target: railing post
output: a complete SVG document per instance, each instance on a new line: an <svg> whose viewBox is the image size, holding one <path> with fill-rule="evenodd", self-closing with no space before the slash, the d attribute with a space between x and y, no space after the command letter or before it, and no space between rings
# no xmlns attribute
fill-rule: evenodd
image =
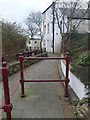
<svg viewBox="0 0 90 120"><path fill-rule="evenodd" d="M30 55L29 50L28 52L28 56L27 57L31 56Z"/></svg>
<svg viewBox="0 0 90 120"><path fill-rule="evenodd" d="M44 52L46 52L46 46L44 49Z"/></svg>
<svg viewBox="0 0 90 120"><path fill-rule="evenodd" d="M2 55L2 64L5 60L4 55Z"/></svg>
<svg viewBox="0 0 90 120"><path fill-rule="evenodd" d="M23 67L23 53L20 53L19 55L20 67L20 78L21 90L21 97L25 97L24 92L24 80Z"/></svg>
<svg viewBox="0 0 90 120"><path fill-rule="evenodd" d="M3 81L4 91L5 103L4 108L4 112L6 112L7 120L11 120L11 116L12 104L10 104L10 97L9 90L8 79L8 75L9 71L6 66L8 65L6 64L8 63L4 62L2 64L2 75Z"/></svg>
<svg viewBox="0 0 90 120"><path fill-rule="evenodd" d="M70 56L68 52L67 51L66 60L66 73L65 86L65 97L68 97L68 86L69 80L68 76L69 72L69 66Z"/></svg>
<svg viewBox="0 0 90 120"><path fill-rule="evenodd" d="M36 57L37 53L37 49L34 50L34 54Z"/></svg>
<svg viewBox="0 0 90 120"><path fill-rule="evenodd" d="M41 49L41 53L43 53L42 47Z"/></svg>

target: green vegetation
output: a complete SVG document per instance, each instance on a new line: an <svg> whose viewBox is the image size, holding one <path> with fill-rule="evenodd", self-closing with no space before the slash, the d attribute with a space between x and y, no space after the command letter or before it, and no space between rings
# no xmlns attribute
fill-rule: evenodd
<svg viewBox="0 0 90 120"><path fill-rule="evenodd" d="M90 51L88 51L88 41L90 37L90 34L86 33L78 33L77 31L73 31L75 32L73 33L69 36L68 40L65 40L65 43L66 47L65 52L68 51L69 51L71 58L71 59L70 63L72 67L71 71L86 85L89 83L88 77L89 78L88 70L90 67Z"/></svg>
<svg viewBox="0 0 90 120"><path fill-rule="evenodd" d="M9 55L10 57L11 54L15 54L21 51L23 51L23 50L25 47L26 38L24 34L24 30L21 25L16 23L15 21L14 23L8 22L3 22L2 25L2 51L4 55ZM11 56L10 59L12 58Z"/></svg>
<svg viewBox="0 0 90 120"><path fill-rule="evenodd" d="M87 52L84 52L79 56L77 60L77 64L83 66L88 66L86 67L90 66L90 51L85 51Z"/></svg>

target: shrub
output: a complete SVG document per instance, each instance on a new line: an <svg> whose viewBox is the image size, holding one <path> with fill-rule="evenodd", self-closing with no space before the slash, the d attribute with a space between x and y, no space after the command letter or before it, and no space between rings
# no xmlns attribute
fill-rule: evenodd
<svg viewBox="0 0 90 120"><path fill-rule="evenodd" d="M78 66L79 65L86 66L90 66L90 51L86 51L88 52L83 52L79 57L77 61Z"/></svg>
<svg viewBox="0 0 90 120"><path fill-rule="evenodd" d="M12 59L14 59L9 55L14 54L16 54L22 51L23 51L23 50L25 47L26 38L23 31L24 31L20 24L14 23L16 22L12 23L8 22L3 22L2 25L2 51L4 55L8 55L9 57L7 58Z"/></svg>

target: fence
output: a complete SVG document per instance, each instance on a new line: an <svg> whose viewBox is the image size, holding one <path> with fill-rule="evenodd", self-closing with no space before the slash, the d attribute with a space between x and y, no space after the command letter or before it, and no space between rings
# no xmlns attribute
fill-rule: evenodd
<svg viewBox="0 0 90 120"><path fill-rule="evenodd" d="M24 90L24 83L27 82L65 82L65 97L68 97L68 86L69 80L68 76L69 70L69 65L70 57L68 52L65 58L57 57L38 57L40 56L36 57L23 57L23 56L22 52L19 56L20 66L20 77L21 91L21 97L25 97ZM25 80L23 72L23 60L61 60L59 59L63 60L62 59L66 60L66 79L64 80L38 80L40 79L36 80Z"/></svg>
<svg viewBox="0 0 90 120"><path fill-rule="evenodd" d="M67 57L60 58L62 57L40 57L38 54L36 57L36 55L33 57L23 57L23 53L21 53L20 55L19 53L20 68L20 77L21 91L21 97L25 97L24 90L24 83L27 82L65 82L65 97L68 97L68 86L69 80L68 76L69 70L69 65L70 57L68 52L66 56ZM38 80L40 79L36 80L26 80L24 79L23 68L23 60L62 60L62 59L66 60L66 79L64 80L59 80L61 79L57 80ZM11 120L11 111L13 106L12 105L10 102L9 86L8 83L8 75L9 71L7 67L7 64L4 60L2 63L2 70L1 68L0 73L2 76L4 88L4 95L5 101L5 105L0 108L5 110L3 111L7 113L6 114L7 120Z"/></svg>
<svg viewBox="0 0 90 120"><path fill-rule="evenodd" d="M8 62L17 61L19 57L19 53L15 54L5 55L3 53L2 57L2 61L6 61L8 64ZM31 55L36 55L41 53L46 52L46 48L42 49L43 48L39 49L36 49L32 51L27 51L23 52L23 56L26 57L33 56Z"/></svg>
<svg viewBox="0 0 90 120"><path fill-rule="evenodd" d="M4 89L4 93L5 105L0 108L5 110L3 111L7 113L6 114L7 120L11 120L11 116L12 104L10 102L10 97L9 90L8 79L8 75L9 71L7 67L7 63L4 61L2 64L2 70L1 68L0 73L2 76Z"/></svg>
<svg viewBox="0 0 90 120"><path fill-rule="evenodd" d="M11 120L11 111L13 106L12 105L10 102L9 86L8 81L9 69L7 67L7 62L5 62L9 60L5 58L8 58L9 57L7 54L6 56L2 56L2 69L0 69L0 75L2 75L4 89L4 93L5 105L1 107L0 105L0 109L4 109L4 112L6 112L6 116L7 120ZM26 56L28 57L32 55L32 52L35 56L36 54L37 56L38 52L37 50L33 50L35 51L25 52L21 55ZM14 54L10 55L13 56L17 61L19 57L19 54ZM46 52L41 49L39 52L40 53Z"/></svg>

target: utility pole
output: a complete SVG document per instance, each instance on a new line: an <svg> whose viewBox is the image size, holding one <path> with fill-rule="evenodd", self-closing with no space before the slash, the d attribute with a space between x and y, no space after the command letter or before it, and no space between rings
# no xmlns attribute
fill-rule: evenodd
<svg viewBox="0 0 90 120"><path fill-rule="evenodd" d="M64 48L65 50L64 45L64 15L63 13L62 20L62 34L63 32L62 37L62 47L61 45L62 49L61 47L61 52L64 52ZM63 5L63 10L64 8L64 3Z"/></svg>
<svg viewBox="0 0 90 120"><path fill-rule="evenodd" d="M62 25L63 29L63 34L62 38L63 38L62 40L63 44L63 48L62 52L66 52L64 51L65 47L64 49L64 14L62 20L63 27Z"/></svg>
<svg viewBox="0 0 90 120"><path fill-rule="evenodd" d="M90 29L90 0L88 3L88 24L89 28L87 29ZM90 39L89 41L90 38L88 33L88 50L90 50ZM90 66L89 69L90 71Z"/></svg>
<svg viewBox="0 0 90 120"><path fill-rule="evenodd" d="M53 54L54 52L54 26L55 18L54 14L55 6L55 2L53 2L53 41L52 39L53 45Z"/></svg>

